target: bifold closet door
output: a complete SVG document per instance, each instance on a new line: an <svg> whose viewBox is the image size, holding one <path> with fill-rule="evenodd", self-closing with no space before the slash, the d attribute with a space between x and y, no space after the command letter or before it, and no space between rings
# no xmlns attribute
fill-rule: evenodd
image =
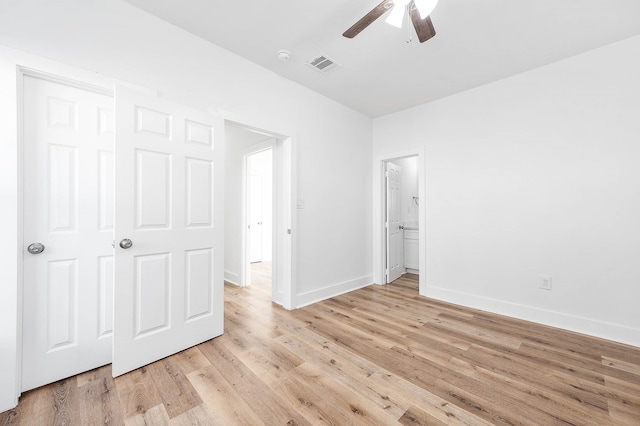
<svg viewBox="0 0 640 426"><path fill-rule="evenodd" d="M219 118L169 101L140 94L125 88L116 87L116 160L115 299L113 362L113 376L119 375L222 334L223 330L223 147L223 123Z"/></svg>
<svg viewBox="0 0 640 426"><path fill-rule="evenodd" d="M80 88L62 81L53 81L26 75L23 79L23 239L23 328L22 391L27 390L110 363L112 346L113 249L112 244L114 225L114 131L113 100L111 96Z"/></svg>
<svg viewBox="0 0 640 426"><path fill-rule="evenodd" d="M223 328L223 162L223 127L220 118L173 103L118 88L114 97L72 82L25 75L23 87L24 176L23 321L22 391L27 390L113 362L113 372L116 376L222 334Z"/></svg>
<svg viewBox="0 0 640 426"><path fill-rule="evenodd" d="M386 244L387 260L386 271L387 277L386 282L389 283L399 278L403 272L403 234L401 228L401 214L400 185L401 167L388 161L386 165Z"/></svg>

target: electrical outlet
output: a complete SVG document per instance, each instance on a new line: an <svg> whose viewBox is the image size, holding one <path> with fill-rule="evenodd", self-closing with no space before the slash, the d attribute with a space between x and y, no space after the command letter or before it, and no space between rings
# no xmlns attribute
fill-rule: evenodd
<svg viewBox="0 0 640 426"><path fill-rule="evenodd" d="M541 276L540 287L541 289L550 290L552 289L552 277L548 276Z"/></svg>

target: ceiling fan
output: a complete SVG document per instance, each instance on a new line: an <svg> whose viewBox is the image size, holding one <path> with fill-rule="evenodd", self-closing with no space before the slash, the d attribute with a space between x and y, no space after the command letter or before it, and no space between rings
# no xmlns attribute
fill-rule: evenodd
<svg viewBox="0 0 640 426"><path fill-rule="evenodd" d="M386 22L397 27L401 28L404 17L408 15L412 22L419 40L421 44L433 37L436 33L429 15L436 6L437 0L384 0L347 30L343 34L344 37L353 38L377 19L391 9L391 12L386 20Z"/></svg>

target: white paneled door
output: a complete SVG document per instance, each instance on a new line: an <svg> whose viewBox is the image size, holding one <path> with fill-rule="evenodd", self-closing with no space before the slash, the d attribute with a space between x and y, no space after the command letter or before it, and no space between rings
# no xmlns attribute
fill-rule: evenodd
<svg viewBox="0 0 640 426"><path fill-rule="evenodd" d="M24 236L22 390L27 390L113 362L112 374L116 376L217 336L223 333L223 210L222 120L202 112L118 87L115 98L60 79L53 81L25 74L23 87L24 161L23 232Z"/></svg>
<svg viewBox="0 0 640 426"><path fill-rule="evenodd" d="M112 373L116 376L222 334L223 330L223 147L222 122L214 116L161 99L145 96L119 86L116 90L116 161L115 294L116 313L115 317Z"/></svg>
<svg viewBox="0 0 640 426"><path fill-rule="evenodd" d="M401 208L400 199L400 183L401 167L388 161L386 168L386 226L387 278L386 282L389 283L397 279L402 275L403 269L403 234L400 227Z"/></svg>
<svg viewBox="0 0 640 426"><path fill-rule="evenodd" d="M28 390L111 362L112 337L113 257L112 240L114 225L114 165L113 100L110 96L26 75L23 81L24 198L23 305L23 339L22 390Z"/></svg>

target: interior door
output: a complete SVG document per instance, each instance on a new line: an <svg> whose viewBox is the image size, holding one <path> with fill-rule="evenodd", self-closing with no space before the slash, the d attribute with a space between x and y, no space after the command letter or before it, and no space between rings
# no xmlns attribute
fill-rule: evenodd
<svg viewBox="0 0 640 426"><path fill-rule="evenodd" d="M23 81L23 218L23 236L25 244L23 252L23 318L22 391L27 390L110 363L112 340L112 311L114 202L113 97L67 84L25 75Z"/></svg>
<svg viewBox="0 0 640 426"><path fill-rule="evenodd" d="M250 178L249 193L250 193L249 204L250 226L249 230L250 234L250 263L262 262L263 258L263 207L263 180L261 175L250 174Z"/></svg>
<svg viewBox="0 0 640 426"><path fill-rule="evenodd" d="M165 100L145 95L117 86L115 99L116 123L116 154L115 201L117 206L115 220L115 303L117 307L114 323L113 375L117 376L217 336L223 333L223 129L222 120L209 114Z"/></svg>
<svg viewBox="0 0 640 426"><path fill-rule="evenodd" d="M386 170L386 242L387 264L387 284L397 279L402 275L403 263L403 235L401 231L400 190L400 184L401 168L397 165L387 161Z"/></svg>

